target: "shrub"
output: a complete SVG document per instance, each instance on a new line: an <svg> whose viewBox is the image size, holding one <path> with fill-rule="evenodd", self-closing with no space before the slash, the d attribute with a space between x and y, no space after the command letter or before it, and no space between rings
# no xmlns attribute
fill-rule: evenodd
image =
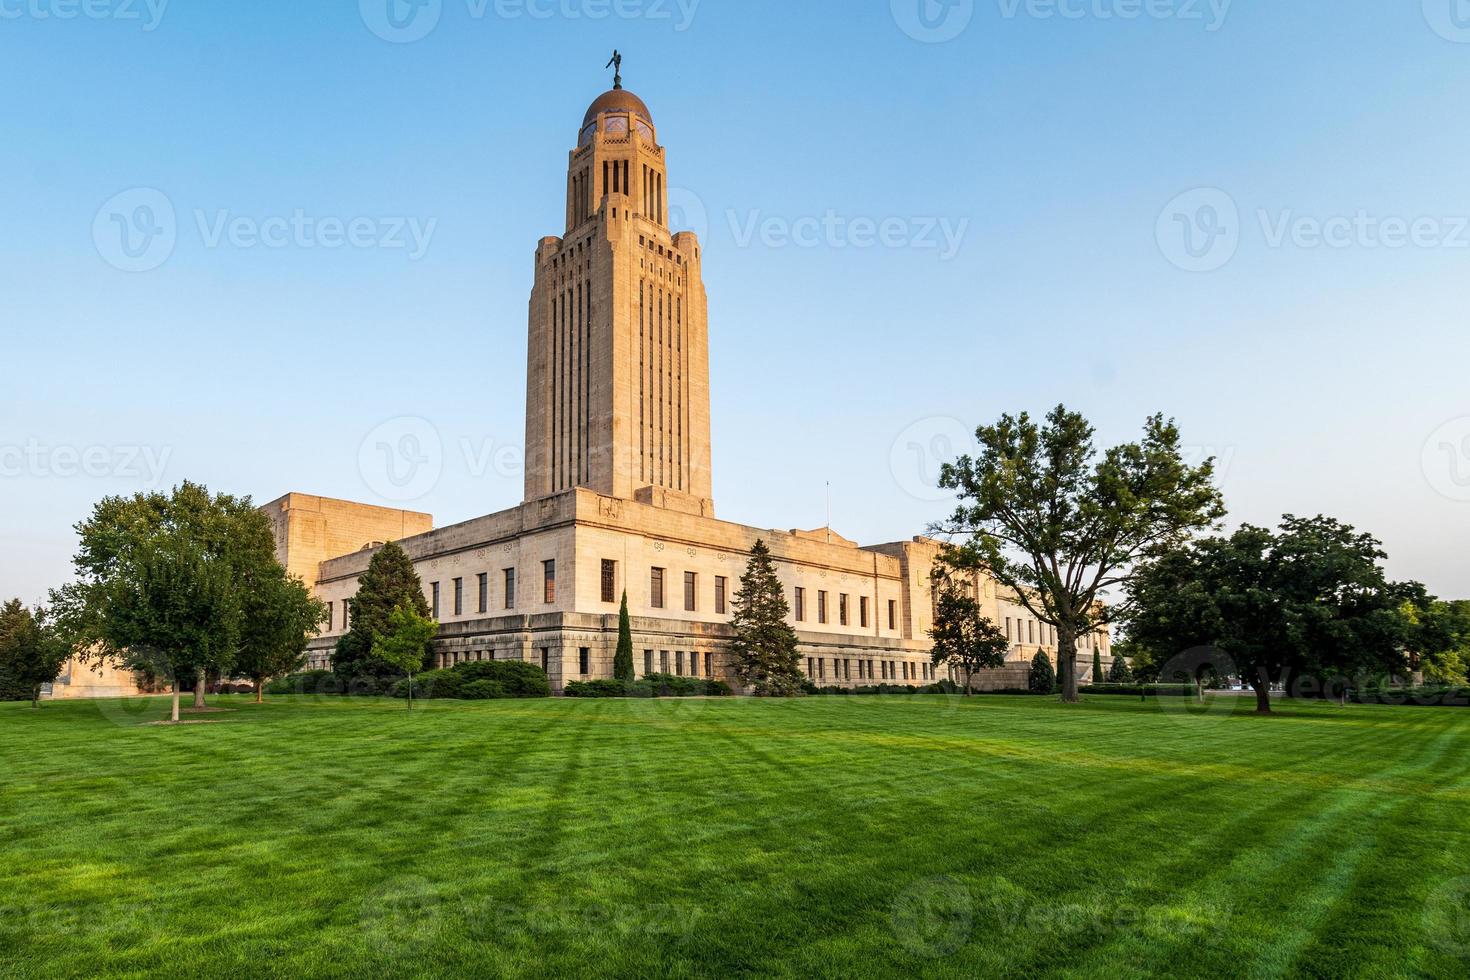
<svg viewBox="0 0 1470 980"><path fill-rule="evenodd" d="M510 697L505 686L498 681L484 679L467 682L461 687L460 698L464 700L489 700L504 699Z"/></svg>
<svg viewBox="0 0 1470 980"><path fill-rule="evenodd" d="M265 685L265 693L273 695L300 694L327 695L340 695L345 693L345 685L343 680L330 670L311 670L290 675L272 680Z"/></svg>
<svg viewBox="0 0 1470 980"><path fill-rule="evenodd" d="M1197 693L1195 686L1190 684L1098 684L1079 687L1080 694L1101 695L1114 695L1138 697L1195 697Z"/></svg>
<svg viewBox="0 0 1470 980"><path fill-rule="evenodd" d="M641 698L724 697L732 695L731 686L721 681L665 674L652 674L630 683L614 680L573 681L566 684L565 696L577 698Z"/></svg>
<svg viewBox="0 0 1470 980"><path fill-rule="evenodd" d="M520 661L485 661L459 664L447 669L428 671L413 678L413 695L415 699L449 699L482 700L550 697L550 688L546 675L538 666ZM409 685L406 678L393 684L389 693L395 698L407 698Z"/></svg>
<svg viewBox="0 0 1470 980"><path fill-rule="evenodd" d="M1038 652L1032 662L1028 678L1028 687L1031 693L1044 695L1055 693L1056 687L1056 677L1054 668L1048 655L1043 652Z"/></svg>

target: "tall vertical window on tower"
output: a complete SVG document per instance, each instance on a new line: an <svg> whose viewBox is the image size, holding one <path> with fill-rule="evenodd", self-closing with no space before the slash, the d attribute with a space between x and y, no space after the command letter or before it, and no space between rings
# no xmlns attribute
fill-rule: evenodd
<svg viewBox="0 0 1470 980"><path fill-rule="evenodd" d="M434 582L431 586L431 615L433 619L438 620L440 616L440 583Z"/></svg>
<svg viewBox="0 0 1470 980"><path fill-rule="evenodd" d="M656 567L651 569L650 584L650 604L652 608L661 609L665 606L665 569Z"/></svg>
<svg viewBox="0 0 1470 980"><path fill-rule="evenodd" d="M551 604L555 602L556 596L556 560L545 560L543 564L544 604Z"/></svg>
<svg viewBox="0 0 1470 980"><path fill-rule="evenodd" d="M488 573L480 573L478 576L478 612L485 615L488 611L489 596Z"/></svg>
<svg viewBox="0 0 1470 980"><path fill-rule="evenodd" d="M794 592L794 617L797 622L804 622L806 618L806 590L802 587L795 587Z"/></svg>
<svg viewBox="0 0 1470 980"><path fill-rule="evenodd" d="M718 575L715 579L715 613L718 615L724 615L727 610L727 602L728 578Z"/></svg>
<svg viewBox="0 0 1470 980"><path fill-rule="evenodd" d="M457 617L463 615L463 578L457 576L453 581L454 598L453 603L454 615Z"/></svg>
<svg viewBox="0 0 1470 980"><path fill-rule="evenodd" d="M693 612L697 610L697 573L687 570L684 574L684 605L685 611Z"/></svg>
<svg viewBox="0 0 1470 980"><path fill-rule="evenodd" d="M509 610L515 608L516 594L516 570L513 568L508 568L504 570L504 608Z"/></svg>

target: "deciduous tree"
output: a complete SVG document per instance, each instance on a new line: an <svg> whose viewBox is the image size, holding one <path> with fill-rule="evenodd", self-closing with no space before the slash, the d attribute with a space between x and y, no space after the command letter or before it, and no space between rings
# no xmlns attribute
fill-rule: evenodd
<svg viewBox="0 0 1470 980"><path fill-rule="evenodd" d="M70 653L68 646L46 622L43 612L30 610L18 599L12 599L0 611L0 689L11 688L23 692L34 708L38 708L42 685L55 681Z"/></svg>
<svg viewBox="0 0 1470 980"><path fill-rule="evenodd" d="M421 615L410 606L399 606L390 613L384 630L374 635L372 657L394 670L406 673L408 680L408 710L412 709L413 672L422 666L429 654L438 629L438 623L429 617Z"/></svg>
<svg viewBox="0 0 1470 980"><path fill-rule="evenodd" d="M957 545L945 558L961 568L985 568L1038 620L1055 627L1061 695L1068 702L1078 701L1076 640L1110 618L1101 600L1108 591L1126 584L1136 564L1214 525L1224 514L1211 459L1195 467L1185 462L1176 425L1157 414L1146 421L1141 440L1096 453L1093 427L1079 414L1058 405L1040 426L1024 413L978 429L979 456L965 456L943 467L940 485L958 491L959 503L951 519L935 528Z"/></svg>
<svg viewBox="0 0 1470 980"><path fill-rule="evenodd" d="M979 604L973 594L947 576L936 575L937 596L935 621L928 633L934 644L931 654L934 663L947 665L964 675L964 693L971 696L972 678L977 671L1003 667L1010 640L993 621L982 615Z"/></svg>
<svg viewBox="0 0 1470 980"><path fill-rule="evenodd" d="M307 646L328 615L326 604L314 597L299 579L288 575L278 563L259 569L246 594L240 647L236 662L236 673L254 682L257 703L262 703L264 685L267 680L293 672L302 666Z"/></svg>

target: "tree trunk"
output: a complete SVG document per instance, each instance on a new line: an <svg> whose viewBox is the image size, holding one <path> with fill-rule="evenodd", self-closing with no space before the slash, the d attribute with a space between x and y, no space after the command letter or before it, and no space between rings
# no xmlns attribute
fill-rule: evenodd
<svg viewBox="0 0 1470 980"><path fill-rule="evenodd" d="M257 679L255 683L255 704L263 704L263 683L261 680Z"/></svg>
<svg viewBox="0 0 1470 980"><path fill-rule="evenodd" d="M41 689L39 685L34 685L32 693L33 693L32 702L33 710L39 710L39 701Z"/></svg>
<svg viewBox="0 0 1470 980"><path fill-rule="evenodd" d="M1256 713L1264 715L1272 714L1269 684L1260 679L1252 680L1252 687L1255 692L1257 701Z"/></svg>
<svg viewBox="0 0 1470 980"><path fill-rule="evenodd" d="M180 719L180 686L176 678L172 685L171 708L171 723L178 723Z"/></svg>
<svg viewBox="0 0 1470 980"><path fill-rule="evenodd" d="M413 703L413 680L412 673L409 671L408 676L409 689L408 687L408 710L411 714Z"/></svg>
<svg viewBox="0 0 1470 980"><path fill-rule="evenodd" d="M201 667L198 671L194 693L193 706L196 709L201 709L206 707L205 696L205 688L207 680L206 670Z"/></svg>
<svg viewBox="0 0 1470 980"><path fill-rule="evenodd" d="M1061 700L1065 703L1080 703L1076 666L1076 636L1070 628L1058 629L1057 677Z"/></svg>

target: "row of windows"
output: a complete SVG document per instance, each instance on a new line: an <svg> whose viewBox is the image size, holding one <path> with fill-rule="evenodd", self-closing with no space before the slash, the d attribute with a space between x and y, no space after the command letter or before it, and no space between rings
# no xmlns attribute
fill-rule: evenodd
<svg viewBox="0 0 1470 980"><path fill-rule="evenodd" d="M650 607L656 609L666 608L666 585L668 570L660 567L653 567L650 576ZM699 576L697 572L685 571L683 575L683 609L688 612L698 612ZM727 614L728 596L728 577L714 576L714 614L721 615ZM608 565L616 563L604 562L603 583L603 602L614 602L607 588L608 576Z"/></svg>
<svg viewBox="0 0 1470 980"><path fill-rule="evenodd" d="M476 577L476 605L478 614L488 614L490 605L490 573L479 573ZM507 568L502 571L504 608L508 610L515 608L516 594L516 568ZM457 577L451 581L452 599L452 615L457 617L465 615L465 578ZM432 582L430 589L430 608L432 619L441 619L441 582ZM555 574L555 561L549 561L542 564L546 576L547 602L554 602Z"/></svg>
<svg viewBox="0 0 1470 980"><path fill-rule="evenodd" d="M805 622L807 617L807 589L795 586L793 607L794 617L797 622ZM849 626L850 616L850 595L841 592L838 597L838 625ZM817 594L817 622L822 625L829 622L828 592L819 590ZM869 625L869 596L858 596L858 625L865 630ZM897 631L897 600L887 600L887 628L891 631Z"/></svg>
<svg viewBox="0 0 1470 980"><path fill-rule="evenodd" d="M1034 645L1038 643L1038 637L1041 646L1054 648L1058 645L1055 627L1030 619L1006 617L1005 628L1006 635L1013 643ZM1078 647L1084 649L1090 649L1095 641L1101 651L1103 645L1101 635L1085 634L1078 638Z"/></svg>
<svg viewBox="0 0 1470 980"><path fill-rule="evenodd" d="M832 679L846 681L855 680L900 680L911 681L918 680L931 681L935 679L935 667L929 663L916 664L904 661L837 658L830 658ZM828 658L807 657L807 677L815 681L827 679ZM856 664L856 679L852 674Z"/></svg>

